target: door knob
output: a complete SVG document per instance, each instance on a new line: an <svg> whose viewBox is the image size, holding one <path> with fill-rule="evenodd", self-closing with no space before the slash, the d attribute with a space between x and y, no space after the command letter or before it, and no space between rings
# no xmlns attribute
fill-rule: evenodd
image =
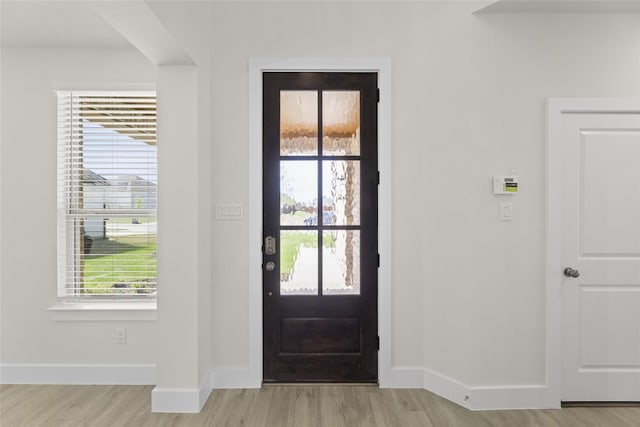
<svg viewBox="0 0 640 427"><path fill-rule="evenodd" d="M564 269L563 274L567 277L576 278L580 276L580 274L578 270L568 267Z"/></svg>

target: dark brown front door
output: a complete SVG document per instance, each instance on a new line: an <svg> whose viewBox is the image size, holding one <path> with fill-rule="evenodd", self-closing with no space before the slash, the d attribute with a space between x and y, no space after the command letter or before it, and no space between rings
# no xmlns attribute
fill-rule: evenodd
<svg viewBox="0 0 640 427"><path fill-rule="evenodd" d="M378 175L377 162L377 73L344 73L288 72L263 74L263 296L264 382L377 382L377 269L378 265L377 210Z"/></svg>

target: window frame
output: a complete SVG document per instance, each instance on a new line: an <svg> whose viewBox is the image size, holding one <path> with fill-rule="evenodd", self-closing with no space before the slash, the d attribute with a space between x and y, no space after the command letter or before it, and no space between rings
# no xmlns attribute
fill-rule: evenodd
<svg viewBox="0 0 640 427"><path fill-rule="evenodd" d="M57 296L58 304L49 308L54 315L54 320L71 320L77 315L92 310L105 312L115 310L116 318L120 312L129 316L133 313L144 313L156 309L157 290L151 293L111 294L77 293L78 280L76 274L82 267L77 267L82 257L78 234L73 223L74 218L87 220L93 218L109 219L121 217L126 218L154 218L157 227L157 183L155 191L154 209L146 209L95 209L79 207L78 198L86 192L83 188L84 166L80 175L75 171L76 179L70 177L66 150L74 148L74 120L82 120L80 111L72 97L154 97L156 109L154 123L157 128L157 92L153 90L56 90L57 102L57 241ZM106 320L99 316L91 315L87 320ZM153 320L146 314L137 320ZM75 278L69 281L68 276L70 269ZM60 111L64 104L71 109L68 111ZM157 174L157 153L154 165ZM110 320L115 313L106 316ZM156 254L157 252L157 230L156 232ZM157 130L153 137L157 140ZM157 283L157 263L155 277ZM71 97L66 101L63 97Z"/></svg>

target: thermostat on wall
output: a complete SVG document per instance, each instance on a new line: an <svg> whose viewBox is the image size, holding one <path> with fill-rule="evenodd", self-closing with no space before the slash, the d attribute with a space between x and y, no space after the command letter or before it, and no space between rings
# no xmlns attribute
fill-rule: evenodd
<svg viewBox="0 0 640 427"><path fill-rule="evenodd" d="M493 181L493 190L494 194L505 194L510 195L517 194L518 190L518 185L519 179L517 175L510 175L506 176L494 176Z"/></svg>

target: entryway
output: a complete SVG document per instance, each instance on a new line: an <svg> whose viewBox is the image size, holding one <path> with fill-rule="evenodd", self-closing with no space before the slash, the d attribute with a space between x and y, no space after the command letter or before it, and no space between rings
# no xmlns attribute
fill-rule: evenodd
<svg viewBox="0 0 640 427"><path fill-rule="evenodd" d="M378 257L377 74L350 72L263 72L263 381L271 382L376 382L378 378L378 323L377 314L378 292Z"/></svg>

